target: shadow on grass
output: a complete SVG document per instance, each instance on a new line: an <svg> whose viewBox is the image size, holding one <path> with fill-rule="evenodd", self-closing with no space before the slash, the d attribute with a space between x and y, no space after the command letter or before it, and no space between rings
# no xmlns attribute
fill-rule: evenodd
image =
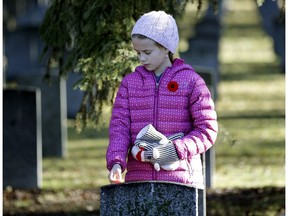
<svg viewBox="0 0 288 216"><path fill-rule="evenodd" d="M77 140L88 139L106 138L108 137L108 129L107 127L103 127L99 129L91 128L85 128L81 133L77 133L74 128L72 124L74 120L73 119L69 119L69 124L67 128L68 130L69 139Z"/></svg>
<svg viewBox="0 0 288 216"><path fill-rule="evenodd" d="M281 216L285 215L285 188L273 187L265 187L261 188L234 189L227 189L212 191L208 191L207 198L207 215L214 216L219 215L266 215Z"/></svg>
<svg viewBox="0 0 288 216"><path fill-rule="evenodd" d="M271 111L267 111L267 112L264 111L256 113L241 113L241 115L232 113L230 115L230 113L223 115L219 115L218 118L221 119L252 119L250 120L257 119L285 119L285 115L282 110L275 110L274 113L271 114Z"/></svg>
<svg viewBox="0 0 288 216"><path fill-rule="evenodd" d="M281 68L278 64L264 63L258 64L260 63L244 63L246 64L240 63L228 63L230 64L225 63L227 64L222 64L221 69L222 73L221 74L221 80L229 81L233 81L254 80L268 80L274 77L271 75L280 74L284 75L283 74ZM283 80L285 78L283 75Z"/></svg>
<svg viewBox="0 0 288 216"><path fill-rule="evenodd" d="M249 188L243 189L239 188L227 189L209 189L207 192L207 205L206 209L207 211L207 215L212 216L243 215L266 215L281 216L285 215L285 187L262 187L260 188ZM100 215L100 210L96 209L92 211L82 210L69 212L69 210L56 212L56 211L49 213L41 213L41 211L35 212L34 213L21 211L23 212L15 214L9 213L5 213L4 216L48 216L96 216ZM78 204L82 204L80 199ZM43 210L47 212L47 208ZM69 206L69 203L64 204ZM53 208L50 209L53 211Z"/></svg>

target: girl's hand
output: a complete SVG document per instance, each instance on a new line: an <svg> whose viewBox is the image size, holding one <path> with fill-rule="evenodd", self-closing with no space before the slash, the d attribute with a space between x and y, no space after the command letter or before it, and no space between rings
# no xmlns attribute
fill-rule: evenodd
<svg viewBox="0 0 288 216"><path fill-rule="evenodd" d="M108 176L109 180L111 184L118 184L124 182L122 178L122 173L121 175L122 171L121 166L119 164L115 164L111 170Z"/></svg>

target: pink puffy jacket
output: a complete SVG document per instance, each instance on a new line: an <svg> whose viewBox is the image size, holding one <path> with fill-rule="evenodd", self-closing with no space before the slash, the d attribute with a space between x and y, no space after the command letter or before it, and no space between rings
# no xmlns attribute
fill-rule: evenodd
<svg viewBox="0 0 288 216"><path fill-rule="evenodd" d="M147 70L142 66L138 66L134 72L124 77L119 88L113 108L109 131L109 137L110 141L107 150L106 158L107 162L107 169L110 171L115 163L119 163L122 167L122 171L127 170L125 178L125 182L138 181L164 181L177 182L191 185L199 188L203 188L203 178L200 154L209 149L214 143L216 139L218 127L216 114L210 93L203 79L196 73L192 67L186 64L180 59L176 59L171 67L166 69L157 85L154 73ZM180 160L180 166L175 171L155 170L153 166L149 163L140 162L134 159L130 151L133 144L138 133L142 128L150 123L159 131L167 136L178 132L182 132L186 135L180 139L173 141Z"/></svg>

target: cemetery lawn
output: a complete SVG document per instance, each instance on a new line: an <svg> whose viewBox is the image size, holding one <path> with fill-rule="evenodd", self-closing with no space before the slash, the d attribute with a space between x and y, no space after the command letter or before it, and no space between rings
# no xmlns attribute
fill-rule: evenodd
<svg viewBox="0 0 288 216"><path fill-rule="evenodd" d="M213 187L207 191L207 215L263 215L267 216L284 215L285 201L285 93L285 77L273 52L273 43L261 28L259 15L253 1L231 1L225 16L224 23L226 24L220 44L220 61L221 81L219 85L219 96L216 105L219 121L219 134L215 145L216 159ZM43 188L38 190L16 190L12 188L6 188L3 192L3 206L5 215L69 215L74 216L99 215L100 195L99 197L100 186L108 184L105 156L108 139L107 125L99 131L89 128L79 135L73 130L73 120L68 120L68 154L66 158L44 158L43 163ZM108 110L106 119L110 119Z"/></svg>
<svg viewBox="0 0 288 216"><path fill-rule="evenodd" d="M43 161L43 188L32 190L16 190L7 187L4 191L3 201L5 215L52 215L59 216L63 215L78 216L94 216L99 215L100 195L100 187L108 183L107 177L108 173L105 166L105 152L107 145L107 128L97 132L93 129L89 129L80 135L75 133L73 126L73 120L68 120L68 149L69 155L65 158L45 158ZM275 143L275 147L272 142L260 151L262 156L258 156L257 142L253 141L250 149L240 143L236 144L237 152L229 142L224 144L218 143L216 150L216 171L214 181L215 186L207 191L207 215L235 215L234 212L242 212L238 215L276 215L284 212L284 200L285 192L283 175L277 174L283 165L284 162L279 159L279 152L284 151L280 142ZM242 137L243 134L248 139L254 140L253 135L250 128L245 134L242 130L240 134L233 132L233 135L226 134L225 136L234 136ZM273 124L269 126L271 133L267 130L267 137L272 136L275 131L279 130L279 124ZM251 125L258 125L258 118L249 121ZM230 127L234 128L233 124L228 125L226 133L230 133ZM265 169L269 169L271 176L264 172ZM271 174L276 174L276 178ZM228 120L225 119L224 125ZM239 128L241 124L237 124ZM243 164L240 163L241 159Z"/></svg>

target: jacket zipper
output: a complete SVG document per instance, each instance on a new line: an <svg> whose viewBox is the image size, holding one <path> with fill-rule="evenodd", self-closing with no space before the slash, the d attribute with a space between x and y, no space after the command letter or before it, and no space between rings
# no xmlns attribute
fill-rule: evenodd
<svg viewBox="0 0 288 216"><path fill-rule="evenodd" d="M159 86L163 77L166 74L164 74L161 76L159 82L158 80L158 84L155 76L153 73L153 77L155 82L155 88L154 103L154 109L153 124L156 129L158 129L157 125L158 121L157 123L158 111L158 101L159 97L158 96L159 90ZM164 73L166 72L165 70Z"/></svg>
<svg viewBox="0 0 288 216"><path fill-rule="evenodd" d="M159 81L157 82L155 75L153 73L153 77L155 82L155 86L154 103L154 107L153 120L153 124L157 130L158 128L158 124L157 120L158 116L158 102L159 96L158 98L159 92L159 86L162 79L164 75L164 74L161 76ZM159 171L157 171L153 168L152 174L153 180L157 180L157 172Z"/></svg>
<svg viewBox="0 0 288 216"><path fill-rule="evenodd" d="M153 73L153 76L155 83L154 101L154 105L153 120L153 124L157 130L157 112L158 108L157 110L158 104L158 91L159 81L158 84L155 76ZM155 172L157 172L154 168L153 166L152 171L152 176L153 180L158 180L156 179L157 177L157 173Z"/></svg>
<svg viewBox="0 0 288 216"><path fill-rule="evenodd" d="M158 106L158 97L159 83L156 82L156 80L155 80L156 84L155 88L154 101L154 111L153 120L153 124L157 130L157 123L158 109L157 110Z"/></svg>

